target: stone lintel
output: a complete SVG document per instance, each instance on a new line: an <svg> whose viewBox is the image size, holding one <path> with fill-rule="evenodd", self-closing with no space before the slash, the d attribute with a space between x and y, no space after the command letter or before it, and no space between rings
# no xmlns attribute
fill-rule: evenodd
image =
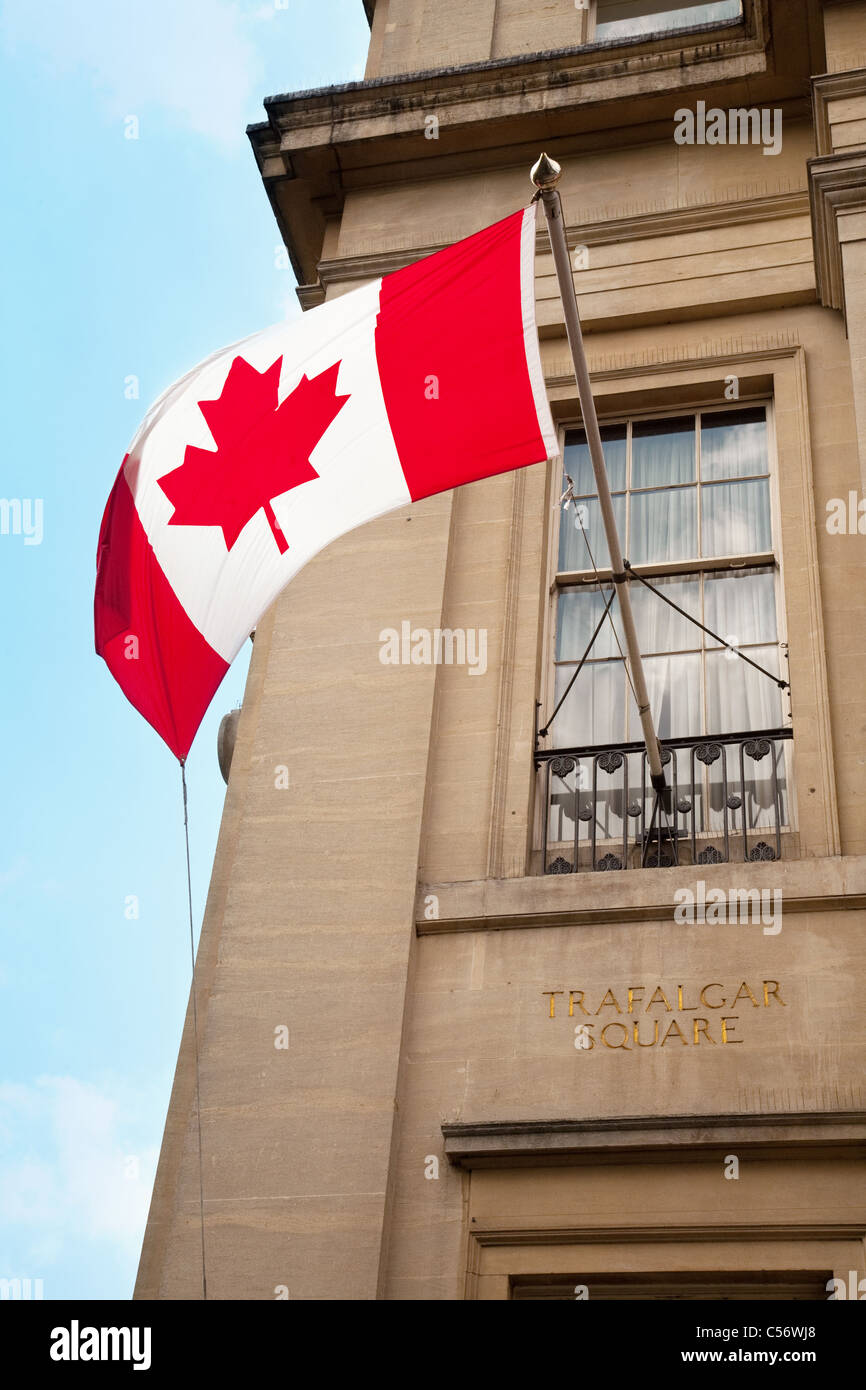
<svg viewBox="0 0 866 1390"><path fill-rule="evenodd" d="M584 1160L643 1161L657 1155L667 1160L714 1156L719 1151L777 1158L781 1150L800 1153L820 1152L821 1156L849 1158L866 1155L866 1111L838 1111L668 1116L649 1116L516 1122L446 1123L441 1126L446 1155L453 1166L464 1168L541 1165L577 1162Z"/></svg>

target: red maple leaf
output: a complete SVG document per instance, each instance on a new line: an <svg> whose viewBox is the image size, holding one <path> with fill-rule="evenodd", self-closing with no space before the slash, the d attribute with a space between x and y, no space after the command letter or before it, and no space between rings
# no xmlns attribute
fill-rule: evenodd
<svg viewBox="0 0 866 1390"><path fill-rule="evenodd" d="M182 464L159 479L159 486L175 507L169 525L220 526L229 550L251 518L263 508L281 554L289 549L272 507L272 499L318 476L308 457L349 397L335 394L340 361L310 380L305 374L293 392L279 405L278 393L282 356L261 374L239 355L233 361L218 399L197 402L217 445L216 451L187 445Z"/></svg>

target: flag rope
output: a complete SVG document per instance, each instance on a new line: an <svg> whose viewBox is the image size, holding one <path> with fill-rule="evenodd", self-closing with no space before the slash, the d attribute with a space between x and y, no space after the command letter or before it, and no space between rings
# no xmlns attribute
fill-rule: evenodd
<svg viewBox="0 0 866 1390"><path fill-rule="evenodd" d="M608 618L613 636L622 661L628 684L631 690L637 709L640 714L640 702L631 675L628 662L619 639L613 617L610 613L610 603L607 608ZM586 527L580 527L600 592L604 586L589 541ZM570 483L570 490L573 498L573 483ZM617 587L614 585L614 594Z"/></svg>
<svg viewBox="0 0 866 1390"><path fill-rule="evenodd" d="M582 669L597 638L608 614L615 595L615 588L611 586L610 596L589 642L562 696L545 725L539 732L538 736L542 739L546 737L552 724Z"/></svg>
<svg viewBox="0 0 866 1390"><path fill-rule="evenodd" d="M584 665L604 623L605 619L609 621L614 640L619 651L628 683L638 708L639 703L626 659L621 646L614 621L610 611L616 590L614 585L611 594L591 639L566 689L543 728L538 731L538 737L546 737L553 721L564 703ZM580 526L600 593L607 581L602 580L588 539L586 527ZM571 501L576 502L573 491L573 481L567 473L568 487L560 499L566 512Z"/></svg>
<svg viewBox="0 0 866 1390"><path fill-rule="evenodd" d="M202 1277L202 1300L207 1301L204 1213L203 1198L203 1161L200 1092L200 1078L196 989L196 969L192 896L188 815L188 797L185 765L186 759L182 758L180 762L183 804L188 897L191 967L192 977L193 1030L198 1148L198 1161Z"/></svg>
<svg viewBox="0 0 866 1390"><path fill-rule="evenodd" d="M623 560L624 568L628 574L639 580L644 586L670 606L677 612L701 629L721 645L742 659L762 674L773 680L780 690L790 689L790 682L781 679L745 655L736 647L714 632L652 585L636 570L632 567L628 561Z"/></svg>

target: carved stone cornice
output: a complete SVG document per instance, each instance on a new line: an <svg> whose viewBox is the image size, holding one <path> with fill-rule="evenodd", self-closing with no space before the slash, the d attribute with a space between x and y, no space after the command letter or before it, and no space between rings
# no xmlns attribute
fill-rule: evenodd
<svg viewBox="0 0 866 1390"><path fill-rule="evenodd" d="M320 305L325 302L325 287L321 284L312 284L308 285L297 285L296 293L303 311Z"/></svg>
<svg viewBox="0 0 866 1390"><path fill-rule="evenodd" d="M340 145L399 135L421 135L419 151L434 161L440 154L441 143L424 139L424 117L435 113L449 130L477 125L491 105L498 121L536 109L549 119L558 108L574 112L574 107L656 96L665 110L680 104L680 95L718 84L738 84L729 92L733 99L746 84L769 74L764 28L745 36L740 25L718 26L718 34L699 30L642 38L639 44L590 44L486 60L453 67L427 69L272 96L264 100L268 121L247 127L251 135L270 126L281 139L283 150L318 148L321 144Z"/></svg>
<svg viewBox="0 0 866 1390"><path fill-rule="evenodd" d="M811 79L814 125L818 157L832 154L833 150L829 108L831 101L861 97L866 98L866 67L834 73L827 73Z"/></svg>
<svg viewBox="0 0 866 1390"><path fill-rule="evenodd" d="M613 129L617 145L645 143L668 129L676 108L698 96L743 106L771 97L789 119L803 115L806 72L787 73L785 93L776 91L764 6L749 4L746 22L615 43L591 44L435 70L406 73L266 99L267 121L248 127L248 133L282 233L301 283L311 283L321 251L327 217L340 216L347 191L474 172L532 162L542 142L553 156L609 148ZM434 114L439 122L436 140L430 138L425 121Z"/></svg>
<svg viewBox="0 0 866 1390"><path fill-rule="evenodd" d="M866 211L866 150L860 152L815 157L807 163L811 198L814 250L818 291L822 304L846 313L844 276L839 228L839 215Z"/></svg>

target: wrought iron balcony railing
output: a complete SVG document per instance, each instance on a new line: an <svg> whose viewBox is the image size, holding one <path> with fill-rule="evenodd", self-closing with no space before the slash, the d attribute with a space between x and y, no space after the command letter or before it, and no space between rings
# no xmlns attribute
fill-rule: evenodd
<svg viewBox="0 0 866 1390"><path fill-rule="evenodd" d="M542 780L544 804L542 872L547 874L742 861L776 860L782 858L782 831L788 824L786 744L793 736L789 728L755 732L663 740L663 759L670 793L660 815L649 778L645 746L639 743L535 751L535 758Z"/></svg>

